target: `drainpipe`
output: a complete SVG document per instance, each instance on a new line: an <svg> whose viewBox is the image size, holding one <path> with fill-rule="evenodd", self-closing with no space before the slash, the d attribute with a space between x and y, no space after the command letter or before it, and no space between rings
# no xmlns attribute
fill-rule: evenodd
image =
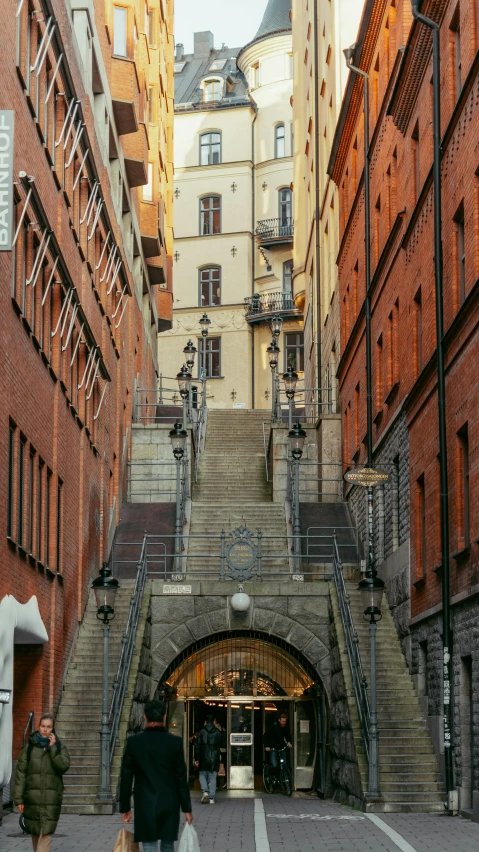
<svg viewBox="0 0 479 852"><path fill-rule="evenodd" d="M255 289L255 198L256 194L255 185L255 124L258 114L258 108L256 102L250 97L251 102L254 112L254 116L252 124L251 139L252 175L252 267L252 289L251 293L254 297ZM255 327L253 323L251 324L252 344L252 409L255 409Z"/></svg>
<svg viewBox="0 0 479 852"><path fill-rule="evenodd" d="M440 481L441 556L442 574L443 694L443 720L446 788L447 796L446 808L451 811L456 810L452 758L451 672L452 637L450 621L449 530L448 499L448 474L447 457L445 369L443 339L444 331L443 308L443 284L441 162L442 158L440 120L441 122L440 77L440 31L437 23L419 12L419 0L412 0L412 14L417 21L432 30L433 44L433 130L434 152L433 175L434 199L434 261L436 317L436 349L438 400Z"/></svg>
<svg viewBox="0 0 479 852"><path fill-rule="evenodd" d="M314 0L314 64L315 86L315 155L315 211L316 220L315 235L315 256L317 299L316 317L317 333L317 376L318 398L318 418L319 420L321 409L322 362L321 343L321 285L320 262L320 138L319 115L320 96L319 89L319 63L318 46L319 42L318 27L318 0Z"/></svg>

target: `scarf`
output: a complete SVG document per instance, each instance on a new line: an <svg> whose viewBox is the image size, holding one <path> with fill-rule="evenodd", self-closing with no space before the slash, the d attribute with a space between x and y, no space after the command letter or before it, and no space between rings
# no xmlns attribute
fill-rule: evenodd
<svg viewBox="0 0 479 852"><path fill-rule="evenodd" d="M49 737L45 737L41 736L39 732L34 733L34 739L36 744L42 748L46 748L49 744Z"/></svg>

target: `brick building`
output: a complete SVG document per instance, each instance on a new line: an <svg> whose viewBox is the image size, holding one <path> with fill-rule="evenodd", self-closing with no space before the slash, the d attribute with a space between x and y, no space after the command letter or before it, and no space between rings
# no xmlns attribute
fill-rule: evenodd
<svg viewBox="0 0 479 852"><path fill-rule="evenodd" d="M387 583L389 598L411 671L415 673L429 723L440 753L441 671L441 607L438 430L436 379L433 244L432 131L432 45L430 32L413 20L410 0L366 0L353 62L368 73L370 85L373 410L375 466L384 465L390 474L389 484L375 490L375 556L379 571ZM477 384L479 267L477 106L479 97L479 20L474 0L424 0L420 10L440 24L441 43L443 227L446 388L454 692L453 696L455 781L462 810L471 808L474 789L479 789L479 739L472 709L479 690L478 645L478 567L479 509L476 478L478 473ZM338 254L342 353L338 370L343 428L343 460L346 467L365 461L366 403L364 300L363 86L360 78L351 73L338 122L329 171L340 190L340 250ZM366 510L363 493L353 487L347 495L359 528L365 534Z"/></svg>
<svg viewBox="0 0 479 852"><path fill-rule="evenodd" d="M14 247L0 253L1 286L0 303L0 385L1 389L0 464L0 600L9 593L21 604L36 595L49 643L15 645L13 708L15 758L29 713L56 709L65 668L85 603L90 581L109 551L126 486L126 470L135 386L154 387L158 373L157 332L171 326L172 160L172 4L128 0L119 5L91 0L5 0L0 14L2 87L0 109L14 111Z"/></svg>

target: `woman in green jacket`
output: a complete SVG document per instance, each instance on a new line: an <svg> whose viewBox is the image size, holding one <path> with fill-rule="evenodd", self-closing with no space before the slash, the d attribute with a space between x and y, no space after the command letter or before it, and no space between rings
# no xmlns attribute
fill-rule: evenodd
<svg viewBox="0 0 479 852"><path fill-rule="evenodd" d="M63 795L63 774L69 769L70 761L67 749L58 739L54 731L54 717L46 713L40 720L39 729L31 736L28 744L23 748L17 765L14 789L14 801L20 813L24 815L25 829L32 836L33 852L50 852L52 836L59 820Z"/></svg>

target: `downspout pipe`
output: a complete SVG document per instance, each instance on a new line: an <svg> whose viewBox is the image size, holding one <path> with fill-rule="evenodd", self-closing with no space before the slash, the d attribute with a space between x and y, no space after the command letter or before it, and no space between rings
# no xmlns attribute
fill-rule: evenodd
<svg viewBox="0 0 479 852"><path fill-rule="evenodd" d="M251 213L252 223L252 270L251 295L254 296L255 290L256 254L255 237L255 225L256 203L255 164L255 124L258 114L258 106L254 100L250 98L254 113L254 117L252 122L251 141L252 177L252 209ZM255 409L255 326L251 323L252 347L252 409Z"/></svg>
<svg viewBox="0 0 479 852"><path fill-rule="evenodd" d="M440 58L440 29L436 22L420 13L419 8L419 0L412 0L412 13L415 20L432 30L433 46L433 141L434 151L433 174L434 202L434 256L436 323L436 352L438 399L440 486L441 556L442 576L443 690L443 718L445 769L445 778L447 797L446 808L451 811L455 810L453 793L454 785L452 758L451 668L452 638L450 619L450 584L449 555L450 551L446 414L445 364L444 351L443 270L442 234L441 139Z"/></svg>
<svg viewBox="0 0 479 852"><path fill-rule="evenodd" d="M321 320L322 311L320 258L320 211L321 207L320 194L320 137L319 116L320 102L319 79L319 52L318 48L319 42L318 17L318 0L314 0L314 68L315 90L315 167L315 246L316 300L317 352L317 364L318 414L319 420L322 410L322 390L322 343Z"/></svg>

